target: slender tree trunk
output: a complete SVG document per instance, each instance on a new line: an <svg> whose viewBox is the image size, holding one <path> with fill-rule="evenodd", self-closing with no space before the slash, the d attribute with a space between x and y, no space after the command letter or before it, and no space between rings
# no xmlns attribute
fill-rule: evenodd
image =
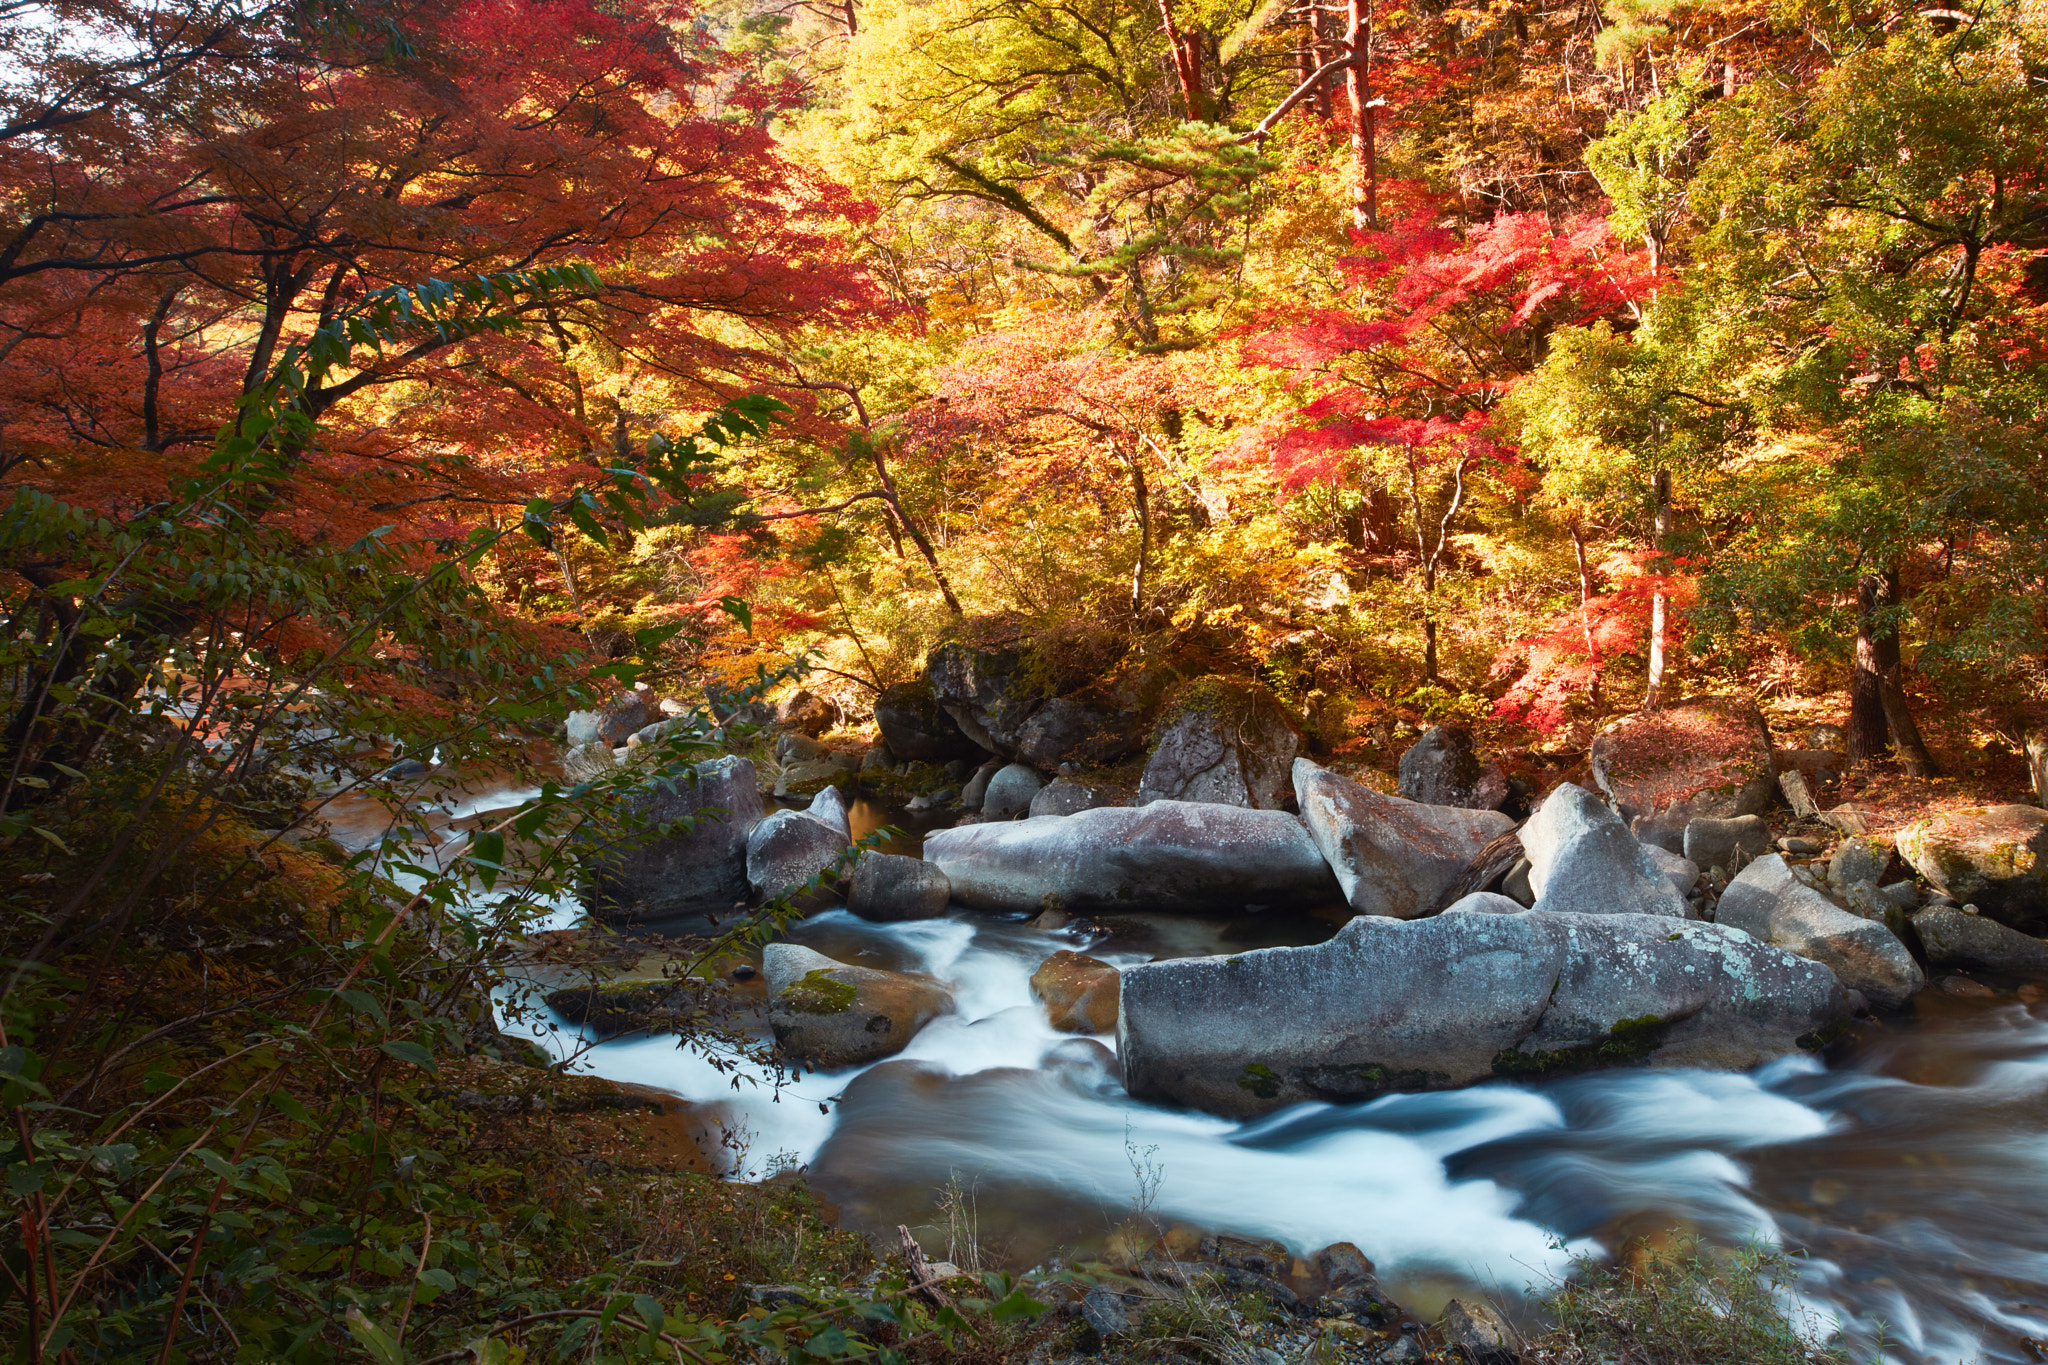
<svg viewBox="0 0 2048 1365"><path fill-rule="evenodd" d="M1363 231L1377 229L1376 108L1370 92L1370 55L1373 23L1368 0L1348 0L1348 27L1345 39L1351 60L1346 70L1346 88L1351 126L1351 147L1353 166L1353 228Z"/></svg>
<svg viewBox="0 0 2048 1365"><path fill-rule="evenodd" d="M573 566L567 554L562 538L558 535L555 539L556 556L564 584L574 610L580 618L583 613L578 586Z"/></svg>
<svg viewBox="0 0 2048 1365"><path fill-rule="evenodd" d="M1869 573L1857 580L1857 630L1850 690L1850 711L1847 729L1847 757L1851 766L1866 763L1881 757L1888 747L1889 739L1882 692L1882 674L1877 637L1877 615L1881 586L1878 576Z"/></svg>
<svg viewBox="0 0 2048 1365"><path fill-rule="evenodd" d="M1590 671L1588 697L1593 713L1593 721L1596 726L1604 713L1601 695L1601 662L1593 630L1589 604L1593 595L1593 584L1581 527L1574 523L1569 529L1575 552L1581 596L1581 623Z"/></svg>
<svg viewBox="0 0 2048 1365"><path fill-rule="evenodd" d="M1131 607L1134 618L1143 612L1151 546L1148 485L1140 462L1135 453L1126 454L1119 445L1116 452L1128 468L1132 484L1134 509L1139 531L1139 549L1132 580Z"/></svg>
<svg viewBox="0 0 2048 1365"><path fill-rule="evenodd" d="M1330 58L1330 45L1326 39L1327 24L1321 9L1311 3L1308 21L1312 46L1313 71L1321 68ZM1330 81L1319 82L1313 96L1315 118L1326 123L1332 116L1334 111Z"/></svg>
<svg viewBox="0 0 2048 1365"><path fill-rule="evenodd" d="M1646 690L1641 710L1654 711L1662 706L1667 663L1667 647L1669 603L1667 593L1660 588L1653 593ZM1654 567L1660 577L1669 571L1666 556L1666 542L1672 528L1671 479L1669 470L1657 470L1653 477L1654 513Z"/></svg>
<svg viewBox="0 0 2048 1365"><path fill-rule="evenodd" d="M949 609L955 617L964 615L963 609L940 565L933 546L920 526L903 507L895 482L888 470L881 441L869 436L862 438L891 512L918 549L931 571Z"/></svg>
<svg viewBox="0 0 2048 1365"><path fill-rule="evenodd" d="M1937 766L1926 746L1902 686L1903 666L1897 624L1880 622L1877 627L1874 641L1879 683L1879 696L1892 744L1901 765L1908 774L1925 777L1936 772ZM1893 567L1881 575L1878 587L1880 605L1890 607L1899 604L1902 595L1899 571Z"/></svg>
<svg viewBox="0 0 2048 1365"><path fill-rule="evenodd" d="M1158 0L1164 32L1171 52L1183 98L1186 118L1191 121L1202 121L1205 113L1200 87L1200 79L1195 55L1190 44L1179 31L1172 6L1172 0Z"/></svg>

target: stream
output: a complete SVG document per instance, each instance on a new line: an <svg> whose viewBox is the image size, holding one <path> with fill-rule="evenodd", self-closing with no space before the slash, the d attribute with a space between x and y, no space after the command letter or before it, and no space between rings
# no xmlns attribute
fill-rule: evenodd
<svg viewBox="0 0 2048 1365"><path fill-rule="evenodd" d="M1247 1123L1132 1100L1121 1090L1113 1039L1056 1033L1032 998L1028 976L1053 951L1073 948L1115 964L1321 941L1335 924L1274 914L1231 921L1135 914L1044 933L1015 918L957 910L949 918L881 925L832 909L797 924L787 937L847 962L934 974L956 990L957 1012L930 1023L899 1056L852 1071L807 1074L778 1093L752 1074L735 1079L663 1036L624 1036L587 1049L577 1069L677 1094L704 1114L708 1147L723 1141L743 1179L798 1165L849 1226L944 1225L949 1186L982 1247L1013 1268L1100 1250L1122 1227L1183 1225L1279 1240L1301 1254L1347 1240L1370 1255L1390 1296L1414 1314L1434 1317L1448 1298L1477 1288L1506 1298L1555 1283L1577 1254L1609 1254L1629 1239L1680 1228L1722 1246L1757 1241L1799 1256L1798 1309L1817 1336L1840 1324L1857 1358L1915 1362L2034 1361L2047 1357L2048 1225L2048 1004L1922 993L1907 1012L1864 1025L1820 1059L1793 1056L1747 1074L1657 1069L1616 1070L1535 1084L1500 1083L1344 1105L1305 1104ZM881 815L858 803L856 835ZM550 925L575 924L577 908L559 906ZM549 1046L574 1046L575 1028L564 1024Z"/></svg>

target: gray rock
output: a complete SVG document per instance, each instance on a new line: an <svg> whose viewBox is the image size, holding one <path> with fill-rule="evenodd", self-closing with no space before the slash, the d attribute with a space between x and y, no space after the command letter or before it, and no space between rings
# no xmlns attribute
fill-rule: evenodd
<svg viewBox="0 0 2048 1365"><path fill-rule="evenodd" d="M1921 905L1921 897L1918 887L1910 881L1903 881L1878 888L1878 894L1909 915Z"/></svg>
<svg viewBox="0 0 2048 1365"><path fill-rule="evenodd" d="M1461 898L1441 913L1474 913L1504 915L1520 914L1529 907L1506 895L1496 893L1478 892Z"/></svg>
<svg viewBox="0 0 2048 1365"><path fill-rule="evenodd" d="M785 729L813 736L820 735L832 727L838 718L836 708L830 703L807 690L799 688L775 707L774 722Z"/></svg>
<svg viewBox="0 0 2048 1365"><path fill-rule="evenodd" d="M1538 912L1590 914L1647 914L1685 919L1686 904L1650 851L1634 837L1616 813L1583 788L1568 783L1556 788L1518 832L1531 863L1530 882Z"/></svg>
<svg viewBox="0 0 2048 1365"><path fill-rule="evenodd" d="M1532 866L1527 858L1523 857L1516 862L1503 879L1500 893L1524 907L1533 907L1536 897L1530 881Z"/></svg>
<svg viewBox="0 0 2048 1365"><path fill-rule="evenodd" d="M1933 965L1973 967L1987 970L2031 973L2048 971L2048 943L1980 915L1969 915L1956 908L1938 907L1919 912L1911 921L1929 960Z"/></svg>
<svg viewBox="0 0 2048 1365"><path fill-rule="evenodd" d="M626 744L630 736L656 720L645 698L636 691L616 695L595 711L571 711L565 723L565 734L571 748L596 743L617 747Z"/></svg>
<svg viewBox="0 0 2048 1365"><path fill-rule="evenodd" d="M1002 647L977 647L953 640L936 647L926 658L926 681L937 703L953 720L960 731L982 749L993 753L1014 754L1019 729L1044 700L1043 688L1031 676L1020 650Z"/></svg>
<svg viewBox="0 0 2048 1365"><path fill-rule="evenodd" d="M1815 1043L1846 1011L1846 995L1828 969L1721 926L1648 915L1450 913L1416 922L1357 916L1324 944L1148 963L1123 969L1118 1050L1130 1094L1244 1118L1305 1100L1356 1101L1390 1091L1452 1088L1497 1077L1526 1078L1644 1061L1653 1065L1744 1069Z"/></svg>
<svg viewBox="0 0 2048 1365"><path fill-rule="evenodd" d="M780 735L775 742L774 753L778 761L786 763L796 763L814 761L826 758L834 751L817 739L799 732L791 731Z"/></svg>
<svg viewBox="0 0 2048 1365"><path fill-rule="evenodd" d="M2048 917L2048 812L2029 806L2008 805L1954 810L1912 823L1898 833L1897 851L1935 888L1959 902L1976 903L1984 913L2016 927L2028 927Z"/></svg>
<svg viewBox="0 0 2048 1365"><path fill-rule="evenodd" d="M920 681L890 686L877 697L874 706L874 716L892 765L896 761L942 762L951 759L975 759L986 751L967 736L941 705L928 683Z"/></svg>
<svg viewBox="0 0 2048 1365"><path fill-rule="evenodd" d="M565 719L565 738L570 749L580 748L597 742L602 728L602 716L598 711L571 710Z"/></svg>
<svg viewBox="0 0 2048 1365"><path fill-rule="evenodd" d="M863 918L880 922L936 918L945 915L951 896L950 883L944 872L933 864L917 858L868 850L859 856L850 879L846 901L848 910Z"/></svg>
<svg viewBox="0 0 2048 1365"><path fill-rule="evenodd" d="M1011 820L1028 813L1032 801L1044 785L1043 779L1036 770L1025 764L1013 763L998 771L987 783L979 809L986 819L992 821Z"/></svg>
<svg viewBox="0 0 2048 1365"><path fill-rule="evenodd" d="M1510 1330L1498 1315L1486 1305L1453 1299L1446 1305L1443 1321L1445 1337L1468 1365L1514 1365L1518 1357Z"/></svg>
<svg viewBox="0 0 2048 1365"><path fill-rule="evenodd" d="M1082 1315L1089 1328L1104 1340L1125 1335L1129 1330L1129 1314L1122 1295L1108 1286L1096 1285L1089 1289L1082 1299Z"/></svg>
<svg viewBox="0 0 2048 1365"><path fill-rule="evenodd" d="M842 830L805 812L781 810L768 815L755 826L746 839L746 866L748 883L755 896L764 901L775 900L791 894L834 865L849 843Z"/></svg>
<svg viewBox="0 0 2048 1365"><path fill-rule="evenodd" d="M564 777L573 783L592 781L615 769L618 765L613 749L602 743L590 742L571 749L564 756L561 767Z"/></svg>
<svg viewBox="0 0 2048 1365"><path fill-rule="evenodd" d="M846 842L851 842L851 829L850 814L843 791L836 787L827 787L817 793L804 813L836 830Z"/></svg>
<svg viewBox="0 0 2048 1365"><path fill-rule="evenodd" d="M1134 718L1103 708L1087 705L1070 697L1054 697L1048 700L1019 726L1014 746L1015 755L1020 759L1044 768L1055 768L1071 753L1100 750L1103 746L1097 742L1112 728L1130 725Z"/></svg>
<svg viewBox="0 0 2048 1365"><path fill-rule="evenodd" d="M1067 777L1059 777L1039 790L1031 799L1028 809L1030 817L1071 815L1080 811L1115 804L1115 794L1108 789L1089 785Z"/></svg>
<svg viewBox="0 0 2048 1365"><path fill-rule="evenodd" d="M1689 894L1701 875L1701 868L1692 860L1670 853L1656 845L1645 845L1645 850L1670 881L1675 890L1683 897Z"/></svg>
<svg viewBox="0 0 2048 1365"><path fill-rule="evenodd" d="M1826 965L1846 987L1862 992L1877 1009L1897 1009L1925 984L1924 974L1900 940L1883 923L1860 917L1839 907L1794 873L1779 854L1755 859L1722 893L1716 911L1716 922Z"/></svg>
<svg viewBox="0 0 2048 1365"><path fill-rule="evenodd" d="M1312 907L1339 903L1342 897L1335 880L1300 821L1285 813L1197 803L1157 802L1145 807L1101 807L1067 816L961 826L928 834L923 854L949 877L955 900L976 909L1029 912L1052 902L1071 914L1125 909L1236 914L1251 906Z"/></svg>
<svg viewBox="0 0 2048 1365"><path fill-rule="evenodd" d="M1688 821L1683 834L1683 856L1701 868L1719 867L1731 872L1738 870L1741 864L1771 851L1772 837L1765 821L1758 814L1729 818L1701 817Z"/></svg>
<svg viewBox="0 0 2048 1365"><path fill-rule="evenodd" d="M1265 689L1210 676L1196 680L1180 691L1168 706L1154 734L1152 752L1141 781L1137 804L1160 800L1196 801L1262 809L1284 809L1292 792L1291 766L1300 750L1300 737L1289 715Z"/></svg>
<svg viewBox="0 0 2048 1365"><path fill-rule="evenodd" d="M1306 759L1295 760L1293 778L1302 820L1354 913L1403 919L1426 915L1489 841L1513 828L1513 822L1497 812L1426 806L1371 791Z"/></svg>
<svg viewBox="0 0 2048 1365"><path fill-rule="evenodd" d="M747 836L764 815L753 764L743 758L729 756L696 766L680 778L658 780L623 800L629 826L637 823L641 830L586 848L579 857L583 899L592 915L601 920L633 920L680 913L722 913L745 899L749 891L746 862ZM665 836L648 837L643 831L687 819L694 820L693 828Z"/></svg>
<svg viewBox="0 0 2048 1365"><path fill-rule="evenodd" d="M962 791L960 803L963 810L978 811L982 808L989 783L1005 765L999 760L992 760L982 764L968 780Z"/></svg>
<svg viewBox="0 0 2048 1365"><path fill-rule="evenodd" d="M1428 1358L1427 1350L1415 1336L1403 1334L1382 1350L1373 1358L1377 1365L1422 1365Z"/></svg>
<svg viewBox="0 0 2048 1365"><path fill-rule="evenodd" d="M1398 794L1419 804L1499 811L1508 802L1510 791L1506 775L1497 762L1484 762L1475 754L1471 733L1461 727L1437 726L1426 732L1399 760Z"/></svg>
<svg viewBox="0 0 2048 1365"><path fill-rule="evenodd" d="M1797 770L1788 770L1777 774L1777 783L1786 803L1798 817L1804 819L1818 817L1821 808L1812 793L1805 775Z"/></svg>
<svg viewBox="0 0 2048 1365"><path fill-rule="evenodd" d="M879 744L870 747L863 756L859 770L862 776L872 776L893 770L898 761L886 745Z"/></svg>
<svg viewBox="0 0 2048 1365"><path fill-rule="evenodd" d="M1590 749L1594 779L1621 817L1644 840L1681 853L1684 827L1693 819L1704 816L1726 818L1767 812L1774 803L1772 753L1768 730L1757 707L1746 698L1724 697L1694 700L1618 720L1596 736Z"/></svg>
<svg viewBox="0 0 2048 1365"><path fill-rule="evenodd" d="M812 1068L833 1069L865 1063L899 1053L926 1023L953 1008L952 994L940 983L924 975L891 972L840 963L797 944L773 943L763 950L770 1025L783 1049Z"/></svg>

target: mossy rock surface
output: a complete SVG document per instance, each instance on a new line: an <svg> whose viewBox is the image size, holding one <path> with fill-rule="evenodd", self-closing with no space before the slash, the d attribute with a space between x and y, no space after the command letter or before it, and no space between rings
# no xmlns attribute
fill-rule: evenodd
<svg viewBox="0 0 2048 1365"><path fill-rule="evenodd" d="M1952 810L1917 821L1900 831L1897 842L1898 851L1932 886L1959 902L1976 904L1982 912L2016 927L2033 928L2048 920L2048 813L2028 805L2005 805Z"/></svg>

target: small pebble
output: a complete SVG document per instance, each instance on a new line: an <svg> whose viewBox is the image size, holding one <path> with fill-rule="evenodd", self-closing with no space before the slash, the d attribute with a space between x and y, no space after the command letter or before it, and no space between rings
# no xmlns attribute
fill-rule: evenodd
<svg viewBox="0 0 2048 1365"><path fill-rule="evenodd" d="M1959 975L1951 975L1943 978L1937 983L1937 989L1944 995L1972 998L1995 998L1997 992L1984 984Z"/></svg>

